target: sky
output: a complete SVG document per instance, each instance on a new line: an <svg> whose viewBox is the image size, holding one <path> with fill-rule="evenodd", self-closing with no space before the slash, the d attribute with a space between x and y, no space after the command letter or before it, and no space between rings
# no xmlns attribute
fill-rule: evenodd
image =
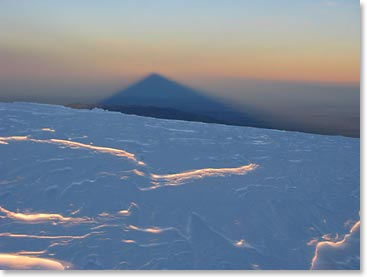
<svg viewBox="0 0 367 277"><path fill-rule="evenodd" d="M0 99L38 99L51 102L95 99L107 95L139 78L152 72L156 72L209 91L213 90L213 82L219 84L227 94L250 91L245 80L260 82L299 83L300 88L306 83L336 86L350 88L359 87L360 69L360 2L355 0L214 0L121 0L77 0L49 1L33 0L24 1L0 0ZM224 86L232 80L245 82L242 87Z"/></svg>

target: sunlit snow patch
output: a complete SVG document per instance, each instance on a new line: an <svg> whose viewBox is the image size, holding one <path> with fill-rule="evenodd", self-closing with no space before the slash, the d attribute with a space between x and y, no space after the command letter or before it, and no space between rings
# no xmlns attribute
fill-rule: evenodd
<svg viewBox="0 0 367 277"><path fill-rule="evenodd" d="M96 151L101 153L105 153L120 157L124 157L133 161L140 165L144 166L145 164L144 162L137 160L134 154L121 149L112 148L108 147L96 146L73 141L69 140L57 139L35 139L25 136L12 136L8 137L0 137L0 142L15 141L29 141L39 143L47 143L56 144L68 147L74 149L86 149Z"/></svg>
<svg viewBox="0 0 367 277"><path fill-rule="evenodd" d="M5 215L9 218L16 220L21 221L32 223L36 223L48 221L55 222L55 221L63 223L65 222L78 223L85 222L91 220L88 218L81 218L65 217L59 214L43 213L25 213L13 212L6 209L0 206L0 212L5 213Z"/></svg>
<svg viewBox="0 0 367 277"><path fill-rule="evenodd" d="M175 186L183 184L186 181L208 177L222 176L229 175L244 175L251 171L255 170L259 165L253 163L235 168L208 168L200 169L173 174L160 175L156 174L151 174L151 177L155 185L141 190L146 190L155 189L166 186Z"/></svg>
<svg viewBox="0 0 367 277"><path fill-rule="evenodd" d="M315 254L312 260L311 269L316 270L344 269L354 269L359 268L360 258L359 254L360 240L360 221L357 221L348 234L346 234L342 240L334 242L330 241L325 241L319 242L316 246Z"/></svg>
<svg viewBox="0 0 367 277"><path fill-rule="evenodd" d="M56 260L42 258L26 256L13 254L0 254L0 267L3 269L16 269L25 270L34 269L41 270L39 269L46 270L63 270L71 268L71 264Z"/></svg>

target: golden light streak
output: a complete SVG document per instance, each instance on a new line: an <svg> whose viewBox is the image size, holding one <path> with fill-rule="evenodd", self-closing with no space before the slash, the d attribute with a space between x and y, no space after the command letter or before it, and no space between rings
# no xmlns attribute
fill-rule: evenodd
<svg viewBox="0 0 367 277"><path fill-rule="evenodd" d="M8 233L0 233L0 237L22 238L43 239L84 239L94 234L100 234L100 232L92 232L87 234L78 236L66 235L55 236L41 235L20 234Z"/></svg>
<svg viewBox="0 0 367 277"><path fill-rule="evenodd" d="M152 228L140 229L138 230L150 233L156 233L154 234L158 233L162 233L160 232L164 231L159 228L155 227L150 227Z"/></svg>
<svg viewBox="0 0 367 277"><path fill-rule="evenodd" d="M78 214L80 212L81 208L76 210L70 213L73 215Z"/></svg>
<svg viewBox="0 0 367 277"><path fill-rule="evenodd" d="M138 227L133 225L130 225L126 227L131 230L144 232L158 234L156 233L160 233L165 230L157 227L141 228Z"/></svg>
<svg viewBox="0 0 367 277"><path fill-rule="evenodd" d="M25 256L14 254L0 254L0 267L3 269L10 269L27 270L32 269L55 270L63 270L71 268L71 264L61 261L42 258Z"/></svg>
<svg viewBox="0 0 367 277"><path fill-rule="evenodd" d="M129 216L130 215L130 211L128 210L122 210L118 212L118 213L122 215Z"/></svg>
<svg viewBox="0 0 367 277"><path fill-rule="evenodd" d="M55 130L50 128L43 128L40 130L47 132L55 132Z"/></svg>
<svg viewBox="0 0 367 277"><path fill-rule="evenodd" d="M355 232L359 229L360 229L360 221L356 222L355 226L354 224L350 231L350 233L354 233Z"/></svg>
<svg viewBox="0 0 367 277"><path fill-rule="evenodd" d="M110 214L105 212L101 212L103 213L98 214L98 216L105 217L106 217L110 216Z"/></svg>
<svg viewBox="0 0 367 277"><path fill-rule="evenodd" d="M133 230L139 230L139 228L133 225L129 225L128 228L128 229Z"/></svg>
<svg viewBox="0 0 367 277"><path fill-rule="evenodd" d="M11 141L29 141L39 143L48 143L60 145L72 148L86 149L108 154L120 157L124 157L133 161L137 163L138 165L145 166L145 163L141 161L138 161L134 154L128 152L124 150L113 148L98 146L91 145L73 141L60 139L49 139L45 140L37 139L33 139L26 136L12 136L8 137L0 137L0 141L4 142Z"/></svg>
<svg viewBox="0 0 367 277"><path fill-rule="evenodd" d="M1 212L5 213L7 217L15 220L24 221L32 223L36 223L48 221L68 222L75 223L85 222L91 220L88 218L79 218L65 217L59 214L39 213L32 214L18 213L12 212L0 206L0 212Z"/></svg>
<svg viewBox="0 0 367 277"><path fill-rule="evenodd" d="M21 251L14 253L17 255L39 255L47 253L47 251L45 250L41 251Z"/></svg>
<svg viewBox="0 0 367 277"><path fill-rule="evenodd" d="M358 230L360 227L360 221L361 220L357 221L353 227L351 228L349 233L345 235L343 239L339 241L335 242L329 241L324 241L317 243L314 257L313 258L311 264L311 269L316 269L316 265L319 257L319 250L325 247L337 248L341 248L345 246L347 241L351 236L354 232L358 231Z"/></svg>
<svg viewBox="0 0 367 277"><path fill-rule="evenodd" d="M150 174L154 186L147 188L143 188L140 190L149 190L159 188L163 186L174 186L182 184L184 181L194 179L200 179L205 177L231 175L243 175L251 171L255 170L259 165L252 163L250 164L235 168L207 168L194 170L180 173L163 175L155 174ZM28 138L27 136L15 136L11 137L0 137L0 141L29 141L41 143L52 143L62 145L73 148L81 148L93 150L103 153L108 153L117 156L125 157L132 160L140 165L146 165L145 163L136 159L135 155L126 151L119 149L90 145L72 141L57 139L41 140ZM139 176L145 176L144 173L134 168L133 172ZM121 211L121 214L129 214L125 211ZM163 182L163 185L159 184Z"/></svg>
<svg viewBox="0 0 367 277"><path fill-rule="evenodd" d="M28 137L26 136L11 136L9 137L0 137L0 141L24 141L28 140Z"/></svg>
<svg viewBox="0 0 367 277"><path fill-rule="evenodd" d="M234 247L235 246L240 248L245 247L245 241L242 239L234 243Z"/></svg>
<svg viewBox="0 0 367 277"><path fill-rule="evenodd" d="M136 162L138 162L134 154L128 152L120 149L111 148L107 147L95 146L81 143L77 142L70 141L58 139L50 139L49 142L64 145L70 147L74 147L87 149L94 150L98 152L111 154L116 156L123 157L130 159Z"/></svg>
<svg viewBox="0 0 367 277"><path fill-rule="evenodd" d="M151 174L151 178L155 181L163 182L165 184L162 186L173 186L182 184L184 181L194 179L200 179L206 177L218 176L231 175L244 175L249 172L255 170L259 165L252 163L251 164L235 168L207 168L189 171L181 173L173 174L161 175L155 174ZM155 189L160 187L163 185L158 185L155 182L155 185L147 189Z"/></svg>
<svg viewBox="0 0 367 277"><path fill-rule="evenodd" d="M252 163L250 164L234 168L204 168L180 173L160 175L158 174L150 174L151 182L153 186L139 189L143 191L156 189L167 186L177 186L188 180L199 179L206 177L230 175L243 175L256 169L259 165ZM57 144L73 148L84 148L104 153L108 153L117 156L125 157L132 160L138 164L145 166L145 163L136 159L135 155L120 149L111 148L91 145L67 140L55 139L44 140L32 139L26 136L14 136L12 137L0 137L0 141L30 141L40 143L48 143ZM145 176L144 172L135 169L131 171L140 176ZM124 215L130 215L130 210L123 210L118 213ZM127 175L120 178L123 179L127 179Z"/></svg>
<svg viewBox="0 0 367 277"><path fill-rule="evenodd" d="M122 242L130 244L135 243L137 242L134 240L122 240Z"/></svg>
<svg viewBox="0 0 367 277"><path fill-rule="evenodd" d="M251 164L247 165L235 168L208 168L189 171L181 173L163 175L151 174L152 178L156 180L179 181L190 179L201 178L211 176L222 176L225 174L230 174L243 175L250 171L254 170L257 166L256 164Z"/></svg>
<svg viewBox="0 0 367 277"><path fill-rule="evenodd" d="M139 176L145 176L145 173L136 169L135 168L132 172Z"/></svg>
<svg viewBox="0 0 367 277"><path fill-rule="evenodd" d="M128 216L131 215L131 212L134 207L137 208L138 208L138 206L135 202L131 202L131 203L128 209L126 210L122 210L117 213L124 216Z"/></svg>

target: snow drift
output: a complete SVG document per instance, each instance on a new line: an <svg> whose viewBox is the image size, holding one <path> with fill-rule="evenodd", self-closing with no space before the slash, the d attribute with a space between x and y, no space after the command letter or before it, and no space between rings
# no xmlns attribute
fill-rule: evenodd
<svg viewBox="0 0 367 277"><path fill-rule="evenodd" d="M98 110L75 110L59 106L19 103L10 104L0 103L0 236L1 242L0 267L6 269L308 269L359 269L359 238L353 234L353 247L335 254L334 247L344 236L344 242L351 242L349 230L359 219L360 177L359 162L359 139L203 123L155 119Z"/></svg>

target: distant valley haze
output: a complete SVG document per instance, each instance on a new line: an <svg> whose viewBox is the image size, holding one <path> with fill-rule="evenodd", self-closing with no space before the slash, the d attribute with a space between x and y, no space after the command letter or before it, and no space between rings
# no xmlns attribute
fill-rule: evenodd
<svg viewBox="0 0 367 277"><path fill-rule="evenodd" d="M150 73L143 76L126 78L119 82L96 84L92 87L84 86L75 89L64 84L65 89L57 93L54 88L47 87L45 92L41 88L38 93L31 92L21 95L10 93L0 93L0 101L23 101L77 106L75 104L97 105L101 104L146 106L172 108L184 112L193 112L192 107L197 107L193 114L198 114L198 108L206 109L208 105L203 105L203 98L217 104L213 112L223 114L225 106L227 111L231 111L237 119L230 121L216 120L220 123L300 131L314 133L341 135L359 137L360 91L359 86L351 85L345 85L258 80L231 78L208 78L204 81L196 79L178 81L166 75L158 73ZM166 80L175 86L161 90L159 80ZM139 94L136 85L144 82L144 95ZM138 111L134 112L131 108L126 112L146 115L150 113ZM169 95L181 94L182 99L170 99ZM214 122L209 119L199 117L196 121ZM114 102L116 95L120 95L120 101ZM195 92L199 98L188 94ZM153 81L158 78L158 82Z"/></svg>

